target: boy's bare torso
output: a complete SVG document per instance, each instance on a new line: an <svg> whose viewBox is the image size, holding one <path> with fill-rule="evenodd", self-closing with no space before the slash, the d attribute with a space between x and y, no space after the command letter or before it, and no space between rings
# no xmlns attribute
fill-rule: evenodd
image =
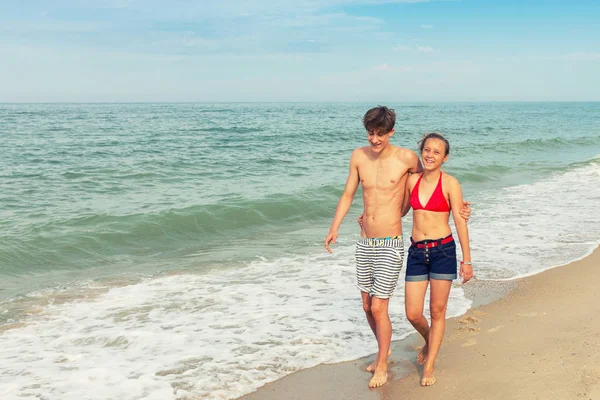
<svg viewBox="0 0 600 400"><path fill-rule="evenodd" d="M396 146L391 146L390 152L377 158L371 157L369 147L364 147L357 153L358 158L357 163L359 179L363 189L363 198L364 206L363 223L361 233L362 237L377 238L402 235L401 215L408 172L409 167L405 160L407 150Z"/></svg>

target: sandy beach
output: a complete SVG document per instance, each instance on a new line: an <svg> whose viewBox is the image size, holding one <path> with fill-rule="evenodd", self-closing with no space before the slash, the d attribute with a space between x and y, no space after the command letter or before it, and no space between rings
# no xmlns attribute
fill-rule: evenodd
<svg viewBox="0 0 600 400"><path fill-rule="evenodd" d="M445 339L436 364L437 383L431 387L423 388L419 385L422 368L415 362L416 350L423 340L414 336L402 341L394 342L390 366L390 379L386 385L375 390L367 387L371 375L364 368L372 361L373 356L350 362L331 365L323 365L296 373L264 386L257 391L240 398L244 400L345 399L578 399L600 400L600 303L598 297L596 272L600 266L600 248L590 255L567 265L547 270L539 274L501 284L509 292L502 296L497 294L503 290L482 281L471 283L470 291L478 305L462 316L448 320ZM497 298L490 302L490 296Z"/></svg>

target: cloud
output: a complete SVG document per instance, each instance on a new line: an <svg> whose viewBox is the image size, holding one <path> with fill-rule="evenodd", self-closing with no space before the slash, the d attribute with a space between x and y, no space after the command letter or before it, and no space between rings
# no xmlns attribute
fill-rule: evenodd
<svg viewBox="0 0 600 400"><path fill-rule="evenodd" d="M577 53L573 53L562 55L556 58L556 59L560 60L571 61L596 61L600 60L600 53L588 52L575 52Z"/></svg>
<svg viewBox="0 0 600 400"><path fill-rule="evenodd" d="M409 66L390 66L389 64L385 63L384 64L376 66L375 65L372 69L375 71L392 72L408 72L413 71L413 67Z"/></svg>
<svg viewBox="0 0 600 400"><path fill-rule="evenodd" d="M146 17L173 18L180 18L186 20L198 18L229 18L283 15L292 15L316 12L337 7L409 3L422 3L441 0L263 0L259 1L237 0L222 0L214 2L191 0L179 0L165 6L164 0L100 0L92 1L70 0L55 0L55 5L64 8L84 10L126 10L137 13L142 12Z"/></svg>
<svg viewBox="0 0 600 400"><path fill-rule="evenodd" d="M191 31L187 31L181 39L181 45L185 47L192 48L192 47L197 48L203 48L213 50L218 48L219 42L215 40L212 40L200 37L196 37L195 32Z"/></svg>
<svg viewBox="0 0 600 400"><path fill-rule="evenodd" d="M426 46L417 46L417 51L421 53L432 53L435 51L432 47Z"/></svg>
<svg viewBox="0 0 600 400"><path fill-rule="evenodd" d="M250 2L239 0L223 0L202 5L193 0L181 0L172 5L164 6L157 0L99 0L95 2L68 0L56 0L60 6L45 15L25 18L21 16L24 6L13 7L11 12L4 13L0 5L0 35L4 41L15 43L44 44L50 47L65 48L69 46L91 47L98 49L115 49L136 53L173 54L221 54L316 53L339 51L350 46L358 46L379 34L386 34L384 21L375 17L349 14L339 10L325 9L326 6L335 5L372 3L372 0L298 0L298 5L290 0Z"/></svg>
<svg viewBox="0 0 600 400"><path fill-rule="evenodd" d="M398 45L392 49L396 52L408 51L412 51L412 47L404 45Z"/></svg>
<svg viewBox="0 0 600 400"><path fill-rule="evenodd" d="M432 29L433 27L433 25L425 24L423 24L419 26L423 29Z"/></svg>
<svg viewBox="0 0 600 400"><path fill-rule="evenodd" d="M55 21L51 20L35 21L30 21L22 19L16 20L0 19L0 32L10 34L36 34L43 35L57 33L71 34L74 33L98 33L106 31L111 28L111 24L105 22L95 21Z"/></svg>

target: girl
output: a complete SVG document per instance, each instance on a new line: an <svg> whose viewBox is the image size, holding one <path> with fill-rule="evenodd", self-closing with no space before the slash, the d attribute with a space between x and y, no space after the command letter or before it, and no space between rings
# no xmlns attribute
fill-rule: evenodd
<svg viewBox="0 0 600 400"><path fill-rule="evenodd" d="M407 181L403 215L412 207L413 211L413 224L411 242L407 259L405 294L405 308L407 317L413 326L425 339L425 344L417 356L418 363L424 366L421 386L429 386L435 384L434 363L444 336L446 311L452 280L457 278L456 246L449 223L449 216L451 211L464 258L460 263L460 275L465 283L473 277L467 222L458 214L463 204L462 191L457 179L441 171L442 164L448 159L450 147L448 142L440 133L427 133L419 144L424 168L424 172L410 175ZM430 305L431 327L423 314L424 300L428 285L430 285Z"/></svg>

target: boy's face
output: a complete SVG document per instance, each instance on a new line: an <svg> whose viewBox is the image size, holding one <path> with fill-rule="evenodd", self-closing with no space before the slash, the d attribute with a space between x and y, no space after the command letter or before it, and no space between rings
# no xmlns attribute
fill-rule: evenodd
<svg viewBox="0 0 600 400"><path fill-rule="evenodd" d="M371 146L372 151L379 153L385 149L389 143L391 137L394 133L394 129L388 132L375 130L367 132L367 138Z"/></svg>

